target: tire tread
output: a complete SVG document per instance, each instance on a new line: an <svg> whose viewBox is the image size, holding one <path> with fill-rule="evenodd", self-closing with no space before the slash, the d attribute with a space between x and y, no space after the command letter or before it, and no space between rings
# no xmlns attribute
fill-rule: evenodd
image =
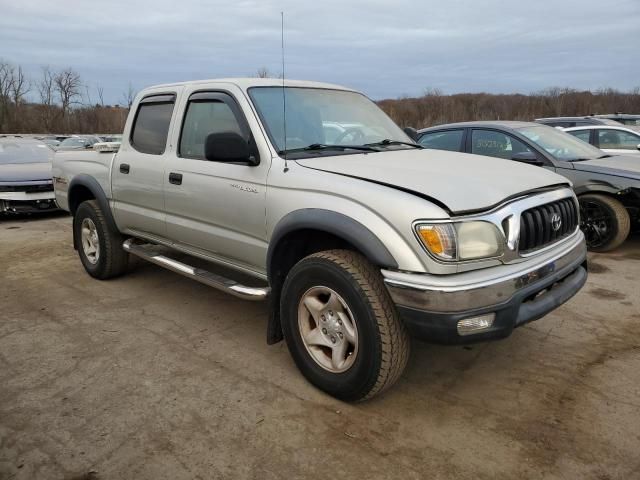
<svg viewBox="0 0 640 480"><path fill-rule="evenodd" d="M99 229L99 234L103 234L104 246L104 254L105 263L103 268L94 273L88 272L93 276L102 280L113 278L121 275L127 270L128 264L128 255L122 248L122 244L125 238L118 232L114 232L110 227L105 216L96 200L88 200L79 205L76 216L80 215L82 219L82 209L86 208L91 209L97 220L99 225L95 226ZM84 254L80 251L80 255Z"/></svg>
<svg viewBox="0 0 640 480"><path fill-rule="evenodd" d="M613 250L622 244L628 236L631 228L631 222L629 214L623 204L618 200L607 195L599 194L586 194L580 196L578 200L589 200L601 202L613 211L617 226L617 231L615 236L606 244L599 247L593 248L589 249L596 252L605 252Z"/></svg>
<svg viewBox="0 0 640 480"><path fill-rule="evenodd" d="M365 295L374 313L380 334L381 356L381 365L375 382L371 388L359 401L367 400L383 392L396 382L406 367L410 352L410 338L385 287L379 271L365 257L358 253L350 250L328 250L309 255L306 259L321 259L335 264L351 275Z"/></svg>

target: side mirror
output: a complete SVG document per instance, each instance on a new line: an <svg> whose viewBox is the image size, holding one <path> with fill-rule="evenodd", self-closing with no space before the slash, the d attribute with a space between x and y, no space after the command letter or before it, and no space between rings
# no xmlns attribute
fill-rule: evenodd
<svg viewBox="0 0 640 480"><path fill-rule="evenodd" d="M516 153L511 157L512 160L536 166L543 166L545 163L538 159L537 155L533 152L527 151Z"/></svg>
<svg viewBox="0 0 640 480"><path fill-rule="evenodd" d="M418 133L416 129L412 127L405 127L403 130L413 141L417 141L418 137Z"/></svg>
<svg viewBox="0 0 640 480"><path fill-rule="evenodd" d="M640 144L638 144L637 149L640 150Z"/></svg>
<svg viewBox="0 0 640 480"><path fill-rule="evenodd" d="M244 138L237 133L234 132L211 133L206 137L205 144L205 158L210 161L227 162L244 162L253 165L258 165L259 159L252 153L248 143Z"/></svg>
<svg viewBox="0 0 640 480"><path fill-rule="evenodd" d="M93 145L91 144L87 144L83 147L86 149L92 149L93 147Z"/></svg>

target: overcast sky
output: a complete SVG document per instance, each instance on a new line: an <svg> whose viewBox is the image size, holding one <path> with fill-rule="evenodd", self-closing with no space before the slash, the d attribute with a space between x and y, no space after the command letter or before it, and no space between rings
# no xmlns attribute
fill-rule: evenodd
<svg viewBox="0 0 640 480"><path fill-rule="evenodd" d="M276 74L280 74L280 11L285 11L286 78L326 81L358 88L375 99L421 94L427 88L438 88L446 93L487 91L528 93L552 86L567 86L580 89L611 87L626 90L640 86L640 0L442 0L438 1L376 0L283 0L279 1L157 0L146 2L135 0L84 1L78 0L0 0L0 58L22 65L32 77L38 77L41 64L59 68L70 66L79 72L93 92L98 84L104 88L107 103L119 102L130 81L136 90L149 85L174 81L233 76L253 76L261 66Z"/></svg>

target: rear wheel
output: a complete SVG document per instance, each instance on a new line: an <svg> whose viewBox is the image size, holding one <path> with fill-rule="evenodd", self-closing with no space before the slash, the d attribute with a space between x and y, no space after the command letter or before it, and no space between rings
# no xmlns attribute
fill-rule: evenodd
<svg viewBox="0 0 640 480"><path fill-rule="evenodd" d="M409 338L382 281L379 271L358 253L344 250L333 250L310 255L297 263L289 273L284 284L281 305L283 333L295 362L305 377L318 388L342 400L355 401L371 398L394 384L404 370L409 354Z"/></svg>
<svg viewBox="0 0 640 480"><path fill-rule="evenodd" d="M605 252L615 249L625 241L630 231L630 217L624 205L614 198L600 194L586 194L579 197L581 216L581 227L584 233L589 250L597 252Z"/></svg>
<svg viewBox="0 0 640 480"><path fill-rule="evenodd" d="M122 248L124 237L110 227L96 200L89 200L80 204L74 216L73 225L76 242L80 259L86 271L95 278L102 279L112 278L122 274L126 271L128 262L128 255Z"/></svg>

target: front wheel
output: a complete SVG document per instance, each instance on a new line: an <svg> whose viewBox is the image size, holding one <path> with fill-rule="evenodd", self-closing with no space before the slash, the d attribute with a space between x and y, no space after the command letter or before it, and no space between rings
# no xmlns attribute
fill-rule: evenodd
<svg viewBox="0 0 640 480"><path fill-rule="evenodd" d="M120 275L126 271L128 262L128 254L121 248L124 239L120 233L111 229L96 200L89 200L80 204L74 216L73 222L74 234L80 259L85 269L92 277L105 280Z"/></svg>
<svg viewBox="0 0 640 480"><path fill-rule="evenodd" d="M615 249L625 241L630 231L630 219L629 214L622 203L611 197L600 194L586 194L579 197L581 216L581 227L584 233L589 250L596 252L605 252Z"/></svg>
<svg viewBox="0 0 640 480"><path fill-rule="evenodd" d="M409 338L384 285L379 271L358 253L345 250L331 250L310 255L296 264L289 273L284 283L281 304L283 333L292 356L304 376L314 385L333 396L343 400L356 401L371 398L394 384L404 370L409 354Z"/></svg>

